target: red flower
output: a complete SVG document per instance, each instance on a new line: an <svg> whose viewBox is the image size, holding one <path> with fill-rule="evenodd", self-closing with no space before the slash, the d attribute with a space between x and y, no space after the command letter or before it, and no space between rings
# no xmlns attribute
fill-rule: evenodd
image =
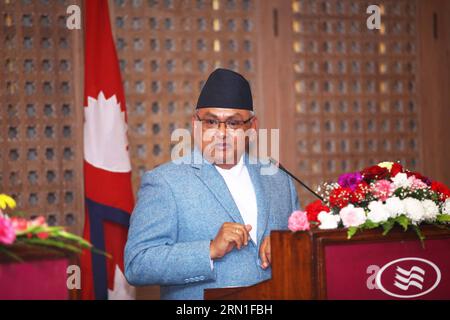
<svg viewBox="0 0 450 320"><path fill-rule="evenodd" d="M352 189L339 187L333 190L330 195L330 203L332 207L336 207L341 208L347 206L350 201L351 191L351 190Z"/></svg>
<svg viewBox="0 0 450 320"><path fill-rule="evenodd" d="M45 232L41 232L37 234L37 237L40 239L45 239L49 238L49 233Z"/></svg>
<svg viewBox="0 0 450 320"><path fill-rule="evenodd" d="M364 169L361 173L362 174L365 181L370 182L373 180L379 180L383 179L387 177L390 171L386 168L375 165Z"/></svg>
<svg viewBox="0 0 450 320"><path fill-rule="evenodd" d="M354 192L350 195L350 199L352 203L358 203L364 200L367 194L370 190L370 188L368 184L364 181L361 181L357 186Z"/></svg>
<svg viewBox="0 0 450 320"><path fill-rule="evenodd" d="M445 201L448 198L450 198L450 190L446 185L442 183L437 181L433 181L431 185L431 189L439 194L439 197L441 201Z"/></svg>
<svg viewBox="0 0 450 320"><path fill-rule="evenodd" d="M319 222L317 218L318 214L323 211L330 212L330 208L325 205L320 201L322 200L317 200L307 205L305 209L306 209L307 216L309 221Z"/></svg>
<svg viewBox="0 0 450 320"><path fill-rule="evenodd" d="M403 173L404 171L404 169L402 165L398 163L393 163L393 164L391 168L390 173L391 177L393 177L398 173Z"/></svg>

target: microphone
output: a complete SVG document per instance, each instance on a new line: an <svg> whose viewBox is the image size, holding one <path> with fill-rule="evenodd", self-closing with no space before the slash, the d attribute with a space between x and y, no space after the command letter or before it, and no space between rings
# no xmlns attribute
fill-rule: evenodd
<svg viewBox="0 0 450 320"><path fill-rule="evenodd" d="M322 201L324 201L324 199L310 188L303 182L299 179L296 177L284 167L282 166L280 162L278 162L271 158L268 159L277 166L277 167L283 171L300 184L305 188L311 193L315 196Z"/></svg>

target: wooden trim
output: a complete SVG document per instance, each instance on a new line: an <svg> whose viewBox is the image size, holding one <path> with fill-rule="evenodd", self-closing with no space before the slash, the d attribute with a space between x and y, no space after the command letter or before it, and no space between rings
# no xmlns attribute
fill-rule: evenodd
<svg viewBox="0 0 450 320"><path fill-rule="evenodd" d="M418 28L417 40L418 44L419 64L418 76L421 128L421 135L422 173L450 185L450 170L449 166L450 160L450 130L448 124L450 117L450 110L449 106L450 94L448 88L450 81L450 21L448 17L450 13L450 2L443 0L423 0L417 2ZM438 38L434 38L434 24L433 17L434 13L437 18L436 23Z"/></svg>
<svg viewBox="0 0 450 320"><path fill-rule="evenodd" d="M83 30L74 30L71 32L77 32L73 38L74 44L73 65L74 63L74 104L76 117L77 121L74 125L78 142L76 146L76 172L80 173L76 190L80 193L79 201L79 211L75 213L76 215L76 226L74 232L82 236L84 226L85 214L84 187L84 172L83 168L84 158L84 56L85 28L86 28L84 18L82 21ZM84 17L85 4L83 0L77 0L77 4L81 7L82 17Z"/></svg>

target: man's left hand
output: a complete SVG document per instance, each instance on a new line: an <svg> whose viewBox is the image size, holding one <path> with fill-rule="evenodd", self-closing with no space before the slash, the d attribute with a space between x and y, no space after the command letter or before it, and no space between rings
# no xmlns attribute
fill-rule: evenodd
<svg viewBox="0 0 450 320"><path fill-rule="evenodd" d="M271 263L271 251L270 240L270 236L267 236L263 241L260 247L259 253L261 261L261 266L263 269L267 269Z"/></svg>

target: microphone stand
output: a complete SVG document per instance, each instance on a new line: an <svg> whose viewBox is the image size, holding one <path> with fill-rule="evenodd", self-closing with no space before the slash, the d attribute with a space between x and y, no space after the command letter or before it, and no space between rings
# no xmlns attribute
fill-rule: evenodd
<svg viewBox="0 0 450 320"><path fill-rule="evenodd" d="M300 184L305 188L311 193L315 196L322 201L324 201L324 199L310 188L304 183L299 179L296 177L285 168L281 165L281 163L274 161L276 160L270 159L271 161L283 171Z"/></svg>

